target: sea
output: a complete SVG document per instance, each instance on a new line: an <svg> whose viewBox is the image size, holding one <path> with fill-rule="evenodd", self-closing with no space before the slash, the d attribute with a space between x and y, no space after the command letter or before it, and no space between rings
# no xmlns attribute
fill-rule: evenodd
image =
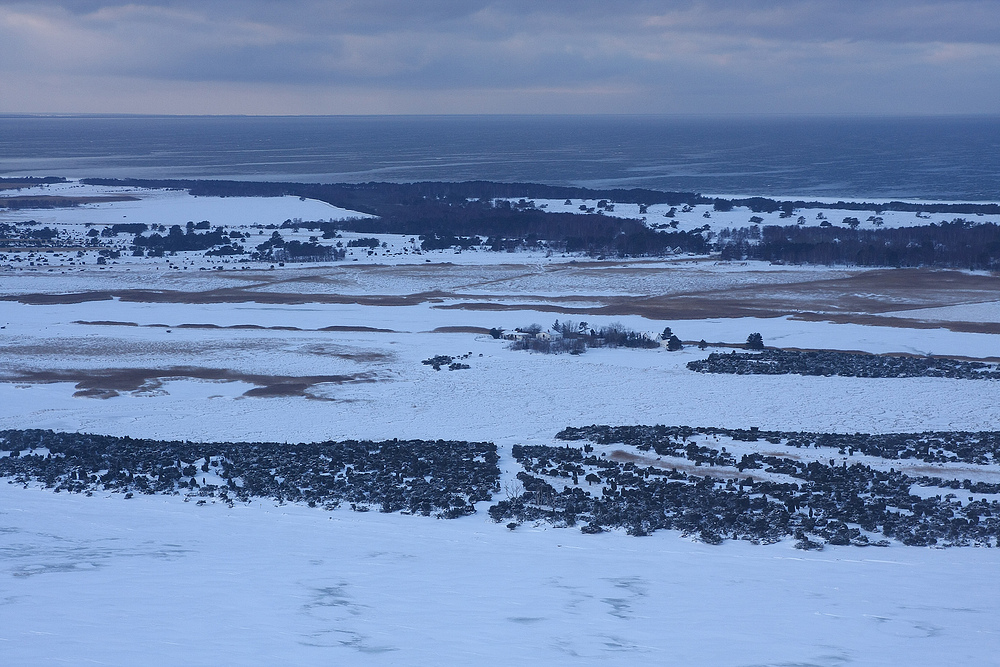
<svg viewBox="0 0 1000 667"><path fill-rule="evenodd" d="M1000 201L1000 116L950 117L738 116L365 116L279 117L233 116L0 116L0 176L226 179L335 183L493 180L602 188L643 188L717 195L951 201Z"/></svg>

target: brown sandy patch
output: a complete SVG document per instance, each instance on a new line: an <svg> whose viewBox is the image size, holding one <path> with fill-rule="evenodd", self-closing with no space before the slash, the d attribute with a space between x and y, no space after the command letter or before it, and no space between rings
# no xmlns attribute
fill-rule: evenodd
<svg viewBox="0 0 1000 667"><path fill-rule="evenodd" d="M320 328L316 331L341 332L363 332L386 333L398 333L394 330L390 329L378 328L363 326L344 326L337 325Z"/></svg>
<svg viewBox="0 0 1000 667"><path fill-rule="evenodd" d="M828 321L834 323L846 323L897 328L922 329L944 329L956 332L996 334L1000 334L1000 323L990 322L944 321L925 320L887 316L869 315L857 313L847 314L839 314L803 312L791 316L791 319L805 321Z"/></svg>
<svg viewBox="0 0 1000 667"><path fill-rule="evenodd" d="M104 301L113 299L112 293L96 291L94 292L66 293L46 294L35 294L8 296L0 297L0 300L16 301L23 304L30 305L68 305L96 301Z"/></svg>
<svg viewBox="0 0 1000 667"><path fill-rule="evenodd" d="M139 198L125 195L81 196L37 195L21 195L17 196L0 196L0 208L18 207L23 208L39 209L74 207L82 204L119 202L126 201L139 201Z"/></svg>
<svg viewBox="0 0 1000 667"><path fill-rule="evenodd" d="M500 302L481 297L435 307L441 308L499 312L528 309L544 312L584 316L613 316L640 315L651 319L670 320L753 317L764 318L791 316L795 319L921 329L941 328L959 332L1000 333L1000 322L932 322L880 315L885 312L993 300L1000 291L1000 277L989 275L972 275L959 271L923 269L870 270L836 278L811 279L777 284L749 285L671 294L634 297L581 295L552 298L526 296ZM578 302L592 302L594 306L580 306ZM529 301L533 303L517 303L514 299Z"/></svg>
<svg viewBox="0 0 1000 667"><path fill-rule="evenodd" d="M293 305L313 303L397 306L415 305L454 297L451 293L431 291L403 295L351 294L323 293L297 293L254 291L253 286L245 286L195 292L142 290L136 289L124 290L112 293L125 302L210 304L217 303L251 303ZM24 295L12 298L21 300Z"/></svg>
<svg viewBox="0 0 1000 667"><path fill-rule="evenodd" d="M126 302L171 303L352 304L378 306L402 306L432 303L436 308L484 311L530 310L583 317L640 315L655 320L673 320L752 317L761 318L792 316L805 320L910 328L942 328L960 332L1000 333L1000 322L927 322L882 314L897 311L994 300L1000 291L1000 276L976 275L954 270L920 269L890 269L827 272L820 270L791 275L787 282L744 283L707 289L635 296L586 294L551 296L512 293L483 295L435 290L406 294L342 294L331 292L306 293L260 291L280 283L323 282L325 277L312 275L259 280L242 286L198 291L180 291L135 289L67 294L32 294L0 297L28 304L80 303L116 297ZM616 263L600 269L654 274L665 269ZM379 272L428 271L434 267L382 267L370 269ZM589 264L571 265L584 279L588 269L596 268Z"/></svg>
<svg viewBox="0 0 1000 667"><path fill-rule="evenodd" d="M117 390L109 390L103 389L92 388L88 389L82 389L74 392L73 396L76 397L96 398L105 399L112 398L120 395Z"/></svg>
<svg viewBox="0 0 1000 667"><path fill-rule="evenodd" d="M73 324L103 326L116 326L139 327L138 323L134 322L118 321L82 321L78 320L73 322Z"/></svg>
<svg viewBox="0 0 1000 667"><path fill-rule="evenodd" d="M309 331L342 332L363 332L396 333L395 330L362 326L330 326L317 329L304 329L293 326L267 326L252 324L226 325L219 325L211 323L185 323L177 325L169 325L160 323L141 325L134 322L114 321L86 321L76 320L73 324L100 326L119 326L188 329L233 330L286 331L296 332Z"/></svg>
<svg viewBox="0 0 1000 667"><path fill-rule="evenodd" d="M280 383L256 388L246 391L243 395L249 397L276 397L299 396L305 396L309 385L302 383Z"/></svg>
<svg viewBox="0 0 1000 667"><path fill-rule="evenodd" d="M441 327L437 327L428 333L462 333L479 335L480 334L489 334L490 330L484 327L466 326L445 326Z"/></svg>
<svg viewBox="0 0 1000 667"><path fill-rule="evenodd" d="M6 382L39 383L73 382L78 390L73 396L111 398L124 391L152 390L160 386L165 379L193 379L213 381L243 381L257 386L244 395L262 397L295 395L306 396L311 388L319 384L337 384L371 382L377 381L373 374L298 376L278 376L244 373L229 369L180 366L160 369L142 368L52 370L40 371L22 371L3 378Z"/></svg>
<svg viewBox="0 0 1000 667"><path fill-rule="evenodd" d="M184 323L171 327L179 329L212 329L225 330L229 329L242 330L264 330L287 331L304 331L301 328L292 326L267 326L250 324L232 325L220 325L209 323Z"/></svg>
<svg viewBox="0 0 1000 667"><path fill-rule="evenodd" d="M394 355L389 353L370 351L366 350L362 352L352 352L344 350L357 349L348 347L338 346L328 347L322 344L301 348L302 352L313 355L325 357L331 357L359 363L383 363L393 359Z"/></svg>
<svg viewBox="0 0 1000 667"><path fill-rule="evenodd" d="M426 300L425 295L395 296L379 296L326 294L306 294L255 292L240 288L198 292L178 291L124 290L109 292L91 292L48 294L25 294L0 296L0 300L17 302L28 305L66 305L117 298L124 302L203 304L232 303L252 303L290 305L317 303L375 305L418 305Z"/></svg>

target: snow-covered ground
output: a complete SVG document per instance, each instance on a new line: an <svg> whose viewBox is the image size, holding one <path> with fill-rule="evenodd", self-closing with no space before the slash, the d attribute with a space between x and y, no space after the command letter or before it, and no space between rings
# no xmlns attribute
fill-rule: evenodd
<svg viewBox="0 0 1000 667"><path fill-rule="evenodd" d="M479 516L454 521L257 503L250 506L194 505L176 497L73 496L0 484L0 597L4 611L0 639L5 664L202 665L426 665L430 664L619 665L651 664L722 665L897 665L992 664L1000 643L995 621L1000 605L991 580L997 564L993 550L831 547L821 553L797 551L787 542L765 547L733 542L715 547L660 533L639 539L612 532L591 537L576 530L523 526L512 532Z"/></svg>
<svg viewBox="0 0 1000 667"><path fill-rule="evenodd" d="M290 196L278 197L194 197L185 191L131 187L87 185L74 181L17 190L0 191L0 203L3 196L27 197L40 195L70 197L132 196L138 201L99 202L82 204L76 207L56 209L29 209L0 212L0 222L34 220L42 224L61 228L95 224L136 223L172 225L207 220L215 226L237 227L255 224L280 224L287 219L320 220L340 220L353 217L371 217L365 214L340 208L319 201Z"/></svg>
<svg viewBox="0 0 1000 667"><path fill-rule="evenodd" d="M303 398L243 398L246 388L178 376L153 392L139 391L104 400L74 397L76 381L47 384L0 382L0 428L39 427L197 440L235 438L305 440L375 437L459 438L502 442L547 441L565 425L657 423L850 432L991 429L1000 421L1000 382L929 378L890 379L784 376L734 376L693 373L684 364L712 352L691 346L682 351L596 349L579 356L516 352L485 334L434 332L443 327L513 328L537 322L547 326L555 315L530 311L486 312L436 308L434 304L407 306L369 306L354 304L160 304L101 301L81 304L35 305L0 302L1 338L5 352L1 370L9 378L25 371L76 371L83 377L91 369L198 367L231 369L237 373L275 376L364 375L375 382L316 386L314 393L333 401L314 401ZM988 356L998 354L996 335L796 321L788 318L660 322L630 316L590 318L591 327L618 321L637 330L655 332L669 325L684 339L737 343L759 330L769 344L791 347ZM456 356L471 353L469 370L436 372L419 362L437 354ZM322 330L330 327L384 329L388 331ZM248 326L297 328L302 330L233 328Z"/></svg>
<svg viewBox="0 0 1000 667"><path fill-rule="evenodd" d="M979 322L1000 322L1000 301L989 301L931 308L925 308L885 313L888 316L935 322L964 321Z"/></svg>
<svg viewBox="0 0 1000 667"><path fill-rule="evenodd" d="M821 302L844 280L866 272L687 260L601 262L544 253L418 252L410 238L378 234L385 248L352 248L346 263L244 268L231 260L186 253L160 258L122 258L100 267L72 252L34 266L0 269L0 296L148 290L180 293L177 299L102 297L80 303L0 301L0 428L41 428L167 439L297 441L404 438L489 440L498 444L504 481L511 480L513 444L552 444L560 428L593 424L665 424L858 433L996 429L1000 419L1000 382L985 380L713 375L690 372L684 365L714 350L591 350L579 356L515 352L483 331L570 319L599 327L615 322L646 333L669 327L684 340L734 344L759 331L769 346L1000 357L999 335L943 329L949 321L996 323L994 297L922 293L916 307L894 292L884 297L901 309L870 311L914 322L914 327L804 321L786 316L659 320L621 305L637 298L714 298L752 286L755 295L816 284ZM510 532L481 513L453 521L258 503L200 506L175 496L70 495L0 483L0 660L5 664L552 664L893 665L992 664L1000 648L993 548L829 547L821 553L795 551L790 540L766 547L733 542L711 547L665 530L642 538L527 525ZM211 201L178 193L157 193L133 202L19 213L79 235L114 212L163 224L209 219L230 225L279 224L286 219L353 215L298 198ZM346 376L355 381L313 383L304 396L246 396L267 377ZM132 369L155 371L137 385L119 384L102 399L75 394L96 376ZM435 355L466 355L470 369L436 371L420 362ZM984 466L980 477L944 463L936 474L997 481L996 466ZM226 370L227 380L199 380L199 369ZM306 241L315 231L282 229L285 238ZM49 187L48 194L80 194L69 184ZM551 311L553 307L595 309L585 315ZM941 494L943 489L915 486L914 494ZM734 452L757 445L728 442Z"/></svg>

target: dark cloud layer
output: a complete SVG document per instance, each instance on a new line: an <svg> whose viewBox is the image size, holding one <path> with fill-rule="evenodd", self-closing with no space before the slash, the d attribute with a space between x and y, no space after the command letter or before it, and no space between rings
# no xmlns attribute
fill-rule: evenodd
<svg viewBox="0 0 1000 667"><path fill-rule="evenodd" d="M449 0L281 0L162 0L155 2L114 3L97 0L0 2L0 111L81 111L319 113L368 112L790 112L987 113L1000 111L1000 4L993 0L919 1L738 1L678 2L569 0L488 2Z"/></svg>

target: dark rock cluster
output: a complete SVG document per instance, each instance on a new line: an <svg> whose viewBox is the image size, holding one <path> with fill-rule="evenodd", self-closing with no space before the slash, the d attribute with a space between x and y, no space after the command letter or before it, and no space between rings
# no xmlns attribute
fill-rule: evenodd
<svg viewBox="0 0 1000 667"><path fill-rule="evenodd" d="M837 449L839 454L864 454L890 460L918 459L930 463L970 463L978 465L1000 464L1000 431L969 432L959 431L873 434L856 434L768 431L752 427L748 429L734 429L711 427L669 426L609 426L595 425L580 428L569 427L558 433L556 437L565 441L587 440L600 444L623 443L633 444L641 451L652 450L661 455L686 456L697 462L697 454L687 454L693 445L686 440L698 435L723 437L746 442L764 441L774 444L782 443L795 448L809 447ZM711 459L708 453L700 454L703 463L708 463ZM710 456L721 457L720 452ZM719 465L732 464L718 461ZM697 451L708 451L695 447Z"/></svg>
<svg viewBox="0 0 1000 667"><path fill-rule="evenodd" d="M264 498L332 507L348 502L353 509L413 513L453 518L475 512L473 503L490 499L499 488L498 455L494 444L438 440L347 441L300 444L256 443L200 443L138 439L36 430L0 431L0 450L11 454L0 457L0 475L19 483L40 482L56 491L84 492L111 491L127 493L183 493L230 502Z"/></svg>
<svg viewBox="0 0 1000 667"><path fill-rule="evenodd" d="M472 353L468 353L457 357L446 355L438 355L424 360L420 363L430 366L435 370L439 372L443 366L452 371L457 370L471 369L470 365L463 363L458 360L466 359L470 357Z"/></svg>
<svg viewBox="0 0 1000 667"><path fill-rule="evenodd" d="M938 432L876 435L789 432L674 426L594 426L560 431L564 446L516 445L511 452L521 469L516 475L522 488L490 507L490 517L515 529L522 522L540 520L593 533L616 527L638 536L660 529L675 529L713 544L732 538L767 544L792 536L801 549L819 549L825 544L886 546L890 539L914 546L996 546L1000 537L1000 483L951 478L943 466L936 477L913 474L897 462L909 460L980 467L994 474L1000 457L1000 432ZM346 504L359 511L403 512L454 518L475 512L474 502L491 500L500 488L499 456L493 443L411 440L326 442L302 444L161 441L36 430L0 431L0 475L15 483L39 482L58 492L181 493L193 499L232 503L264 498L331 508ZM763 440L759 447L741 444Z"/></svg>
<svg viewBox="0 0 1000 667"><path fill-rule="evenodd" d="M996 366L980 362L954 360L945 358L896 356L830 351L802 351L764 350L757 353L712 353L706 359L693 361L687 364L688 369L704 373L720 373L744 375L774 375L793 374L815 376L836 376L878 378L935 377L959 379L1000 379L1000 371Z"/></svg>
<svg viewBox="0 0 1000 667"><path fill-rule="evenodd" d="M937 449L945 442L973 458L983 456L983 433L898 434L886 436L784 433L679 427L593 427L563 430L559 438L630 446L641 452L652 450L662 456L682 457L692 464L671 466L640 455L615 459L593 454L593 447L516 446L512 453L526 471L519 474L525 492L497 503L489 510L493 520L517 522L540 520L570 526L581 524L583 532L598 532L607 528L622 528L637 536L659 529L677 529L711 543L735 538L767 544L794 535L800 548L822 548L823 543L886 546L890 537L908 545L995 545L1000 534L1000 502L996 499L964 502L953 492L924 499L910 492L913 485L967 490L975 493L1000 494L1000 485L906 475L900 471L858 463L797 460L792 448L787 457L755 453L738 457L721 449L699 445L687 440L698 435L727 435L736 440L767 439L796 447L835 447L888 452L887 443L909 443L908 449L897 449L896 454ZM866 439L882 440L865 448ZM706 467L705 473L692 471L692 467ZM985 447L992 457L996 445ZM967 438L967 447L956 444Z"/></svg>

